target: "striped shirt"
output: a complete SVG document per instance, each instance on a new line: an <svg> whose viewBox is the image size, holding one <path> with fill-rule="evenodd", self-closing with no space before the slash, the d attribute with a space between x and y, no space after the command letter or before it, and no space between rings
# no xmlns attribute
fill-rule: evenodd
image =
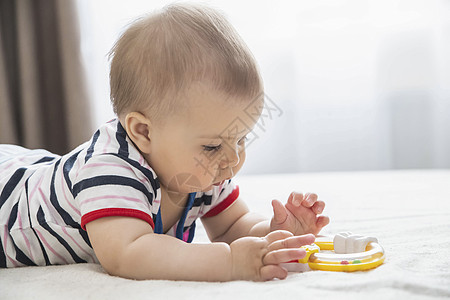
<svg viewBox="0 0 450 300"><path fill-rule="evenodd" d="M86 224L96 219L108 216L125 216L143 219L151 225L155 233L162 233L162 225L160 205L161 197L159 181L155 173L128 137L120 122L116 119L105 124L96 131L91 140L81 145L66 155L59 156L43 150L31 150L9 145L0 145L0 267L13 267L31 265L49 265L93 262L98 263L85 229ZM191 243L194 236L196 218L215 216L225 209L237 199L240 190L229 180L220 186L215 186L209 191L189 194L188 204L180 220L165 233Z"/></svg>

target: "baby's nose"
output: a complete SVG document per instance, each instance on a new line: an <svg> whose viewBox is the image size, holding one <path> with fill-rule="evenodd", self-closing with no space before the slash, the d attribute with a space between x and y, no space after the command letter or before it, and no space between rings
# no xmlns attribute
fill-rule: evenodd
<svg viewBox="0 0 450 300"><path fill-rule="evenodd" d="M230 149L222 161L221 161L219 165L221 169L230 168L230 167L234 167L239 164L240 160L239 154L237 150L232 150Z"/></svg>

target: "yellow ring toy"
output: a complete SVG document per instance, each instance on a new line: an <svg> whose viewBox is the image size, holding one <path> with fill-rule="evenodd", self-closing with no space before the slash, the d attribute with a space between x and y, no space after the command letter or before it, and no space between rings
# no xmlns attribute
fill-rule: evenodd
<svg viewBox="0 0 450 300"><path fill-rule="evenodd" d="M349 232L343 232L336 235L333 239L329 237L318 237L314 244L301 247L306 250L306 256L302 259L298 260L298 263L293 263L282 264L290 271L300 271L300 272L312 270L335 271L341 271L348 272L369 270L377 267L383 263L385 259L384 249L378 243L377 238L358 235L353 234Z"/></svg>

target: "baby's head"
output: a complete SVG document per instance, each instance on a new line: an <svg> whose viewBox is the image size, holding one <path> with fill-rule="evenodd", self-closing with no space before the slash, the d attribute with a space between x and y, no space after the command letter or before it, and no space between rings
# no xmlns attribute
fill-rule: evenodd
<svg viewBox="0 0 450 300"><path fill-rule="evenodd" d="M220 182L233 176L240 168L245 157L242 147L244 136L256 123L255 117L247 112L261 109L263 98L263 85L255 60L245 44L235 30L221 14L209 7L186 4L174 4L134 22L121 36L111 51L111 69L110 73L111 99L115 111L129 136L138 147L159 177L162 185L169 186L171 181L181 174L193 175L198 182L198 189L203 190L210 188L212 184ZM223 136L229 126L238 119L242 122L240 130L241 134ZM223 146L225 140L232 145L226 149L209 151L219 144ZM199 160L205 161L201 168ZM178 161L179 156L184 156L183 160ZM196 138L205 137L201 142ZM178 140L177 146L171 143ZM184 190L178 187L174 190Z"/></svg>
<svg viewBox="0 0 450 300"><path fill-rule="evenodd" d="M153 120L162 120L168 115L178 111L183 111L189 104L184 101L183 94L193 83L202 82L208 85L213 89L233 97L253 98L262 93L263 87L257 66L252 55L238 34L224 17L212 8L186 4L174 4L150 15L138 19L124 32L110 52L111 62L110 80L111 90L111 99L115 113L121 118L131 111L148 112Z"/></svg>

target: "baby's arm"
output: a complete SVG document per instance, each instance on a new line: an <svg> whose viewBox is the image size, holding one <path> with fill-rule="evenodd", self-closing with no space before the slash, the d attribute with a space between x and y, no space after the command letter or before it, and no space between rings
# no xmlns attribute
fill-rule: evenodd
<svg viewBox="0 0 450 300"><path fill-rule="evenodd" d="M250 212L243 200L239 198L227 209L214 217L206 218L201 218L211 242L224 242L229 243L243 236L266 236L270 231L281 230L285 230L289 231L295 235L301 235L311 233L317 235L323 227L327 225L329 221L329 217L318 215L323 211L325 204L323 201L318 201L316 194L303 194L292 192L287 202L284 206L280 201L276 200L272 202L274 213L273 219L269 220Z"/></svg>
<svg viewBox="0 0 450 300"><path fill-rule="evenodd" d="M86 225L87 231L94 250L101 264L109 274L132 279L157 279L211 281L224 281L241 279L252 280L269 280L275 278L286 278L287 271L277 265L280 263L304 257L305 253L303 249L298 249L301 245L309 244L314 240L314 236L293 237L291 233L284 231L276 231L262 238L254 238L250 237L239 239L229 245L225 243L197 244L188 244L173 237L161 234L154 234L149 224L139 219L126 217L104 217L91 222Z"/></svg>
<svg viewBox="0 0 450 300"><path fill-rule="evenodd" d="M270 221L260 215L250 212L244 201L239 197L228 209L213 217L202 218L202 222L206 230L211 241L216 242L225 242L229 244L240 237L249 236L255 236L259 237L266 236L270 231Z"/></svg>

